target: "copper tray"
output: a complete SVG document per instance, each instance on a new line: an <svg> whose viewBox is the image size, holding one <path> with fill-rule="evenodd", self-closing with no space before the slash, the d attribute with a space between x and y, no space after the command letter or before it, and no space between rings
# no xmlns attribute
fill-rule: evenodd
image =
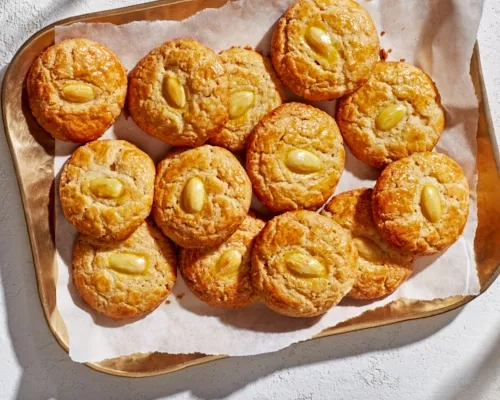
<svg viewBox="0 0 500 400"><path fill-rule="evenodd" d="M77 22L104 22L123 24L136 20L183 19L204 8L222 6L227 0L162 0L146 4L74 17L53 24L35 34L19 50L7 70L2 88L2 111L5 130L15 166L26 218L38 283L38 290L48 324L59 344L68 352L69 342L67 329L57 308L56 297L57 266L55 252L53 165L54 153L54 140L42 130L31 115L26 97L25 80L28 70L37 55L54 42L55 25L67 25ZM500 175L495 161L498 157L494 134L481 72L479 53L476 45L471 64L471 74L480 102L479 122L477 135L479 180L477 193L479 222L475 243L477 267L483 293L500 273ZM427 317L450 311L471 301L473 297L459 296L443 300L423 301L401 300L368 312L356 318L325 330L315 337L320 337L390 324L407 320ZM109 374L128 377L145 377L163 374L226 357L200 354L174 355L163 353L151 353L126 356L86 365L92 368Z"/></svg>

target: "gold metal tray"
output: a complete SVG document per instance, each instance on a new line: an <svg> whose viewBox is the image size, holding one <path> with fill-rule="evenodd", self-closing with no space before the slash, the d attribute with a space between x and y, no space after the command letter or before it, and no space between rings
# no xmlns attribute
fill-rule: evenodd
<svg viewBox="0 0 500 400"><path fill-rule="evenodd" d="M38 54L54 42L55 25L67 25L77 22L106 22L116 24L124 24L132 21L167 19L181 20L204 8L222 6L227 0L163 0L146 4L70 18L49 26L31 37L17 53L6 72L2 92L2 111L5 130L15 166L26 218L38 283L38 290L48 324L59 344L68 352L69 340L67 330L57 308L56 298L57 266L55 254L54 202L54 177L53 173L54 141L36 122L30 112L25 89L25 79L30 66ZM481 71L479 53L476 45L471 65L471 74L480 102L479 124L477 133L479 182L477 191L479 222L475 243L475 252L482 293L487 289L500 272L500 177L495 160L496 145L492 145L495 141ZM422 318L450 311L471 301L473 297L459 297L442 300L426 301L397 301L326 330L316 337L320 337L385 325L406 320ZM162 353L151 353L126 356L86 365L96 370L110 374L128 377L144 377L165 374L191 366L219 359L227 356L207 356L203 354L174 355Z"/></svg>

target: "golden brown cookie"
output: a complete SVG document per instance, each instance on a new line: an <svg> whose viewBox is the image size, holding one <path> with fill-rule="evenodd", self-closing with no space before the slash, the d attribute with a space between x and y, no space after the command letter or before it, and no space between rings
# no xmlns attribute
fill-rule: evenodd
<svg viewBox="0 0 500 400"><path fill-rule="evenodd" d="M261 299L268 307L281 314L296 317L311 317L324 313L337 304L352 288L359 274L357 263L357 250L348 232L331 219L310 211L299 210L280 215L269 221L256 239L252 256L252 280L254 287L259 293Z"/></svg>
<svg viewBox="0 0 500 400"><path fill-rule="evenodd" d="M183 151L179 149L172 151L158 166L155 187L153 214L158 225L166 235L179 245L186 248L212 247L219 245L235 232L248 213L252 194L251 185L244 169L234 155L227 150L216 146L205 145L200 147Z"/></svg>
<svg viewBox="0 0 500 400"><path fill-rule="evenodd" d="M358 264L361 274L350 292L348 296L358 299L374 299L393 293L408 277L412 271L411 265L412 257L401 253L392 247L380 237L373 221L371 203L372 189L363 188L342 193L336 196L326 205L321 214L332 219L349 231L358 250Z"/></svg>
<svg viewBox="0 0 500 400"><path fill-rule="evenodd" d="M266 223L252 215L248 215L236 231L223 243L217 247L197 249L181 249L179 257L179 269L188 287L197 297L211 306L222 308L239 308L251 304L258 298L252 286L250 277L251 253L255 238Z"/></svg>
<svg viewBox="0 0 500 400"><path fill-rule="evenodd" d="M73 269L73 279L76 287L85 302L91 307L100 313L114 319L129 319L149 313L159 306L171 292L176 279L176 258L174 245L149 223L145 222L125 241L111 243L103 242L85 235L80 235L74 248Z"/></svg>
<svg viewBox="0 0 500 400"><path fill-rule="evenodd" d="M354 91L367 81L378 59L379 49L379 41L375 26L368 12L353 0L298 0L285 13L278 22L273 34L271 53L273 65L284 84L296 94L310 100L333 100Z"/></svg>
<svg viewBox="0 0 500 400"><path fill-rule="evenodd" d="M437 142L445 125L445 118L438 91L432 80L419 68L403 62L378 62L373 74L367 83L354 93L341 99L338 104L336 118L339 127L346 143L357 158L371 166L381 168L394 161L417 152L431 151Z"/></svg>
<svg viewBox="0 0 500 400"><path fill-rule="evenodd" d="M31 110L38 123L56 139L74 142L87 142L99 138L119 116L124 105L127 89L127 78L125 69L115 54L105 46L90 40L81 38L65 40L50 47L37 58L30 69L27 80L27 89Z"/></svg>
<svg viewBox="0 0 500 400"><path fill-rule="evenodd" d="M372 197L372 204L374 221L381 236L394 247L411 254L433 254L443 251L458 239L466 224L469 207L469 190L467 181L461 168L455 161L443 154L432 152L414 154L388 165L382 172L376 184Z"/></svg>
<svg viewBox="0 0 500 400"><path fill-rule="evenodd" d="M301 209L315 209L321 206L333 193L343 171L345 156L342 138L334 119L324 112L311 106L300 103L285 103L263 118L254 130L249 140L246 159L246 167L256 195L263 204L273 211L280 212Z"/></svg>
<svg viewBox="0 0 500 400"><path fill-rule="evenodd" d="M127 141L119 140L99 140L87 144L76 149L63 167L59 187L60 201L65 217L81 232L93 237L108 241L116 241L123 240L135 231L150 213L153 200L155 169L154 163L148 155Z"/></svg>
<svg viewBox="0 0 500 400"><path fill-rule="evenodd" d="M226 72L217 54L193 39L182 38L167 42L153 50L137 64L131 75L128 96L128 108L133 119L142 130L166 143L176 146L199 146L222 128L228 117L228 81Z"/></svg>
<svg viewBox="0 0 500 400"><path fill-rule="evenodd" d="M263 116L281 104L286 99L283 86L277 77L269 60L255 51L250 47L233 47L220 53L220 57L229 76L229 118L221 131L217 133L210 139L210 143L216 145L224 147L233 152L240 152L245 150L248 137L255 126Z"/></svg>

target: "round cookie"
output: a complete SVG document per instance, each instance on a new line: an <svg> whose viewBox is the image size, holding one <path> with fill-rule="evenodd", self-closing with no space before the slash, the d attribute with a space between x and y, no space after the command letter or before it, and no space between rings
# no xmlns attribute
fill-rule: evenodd
<svg viewBox="0 0 500 400"><path fill-rule="evenodd" d="M139 127L148 134L174 146L199 146L222 128L228 117L228 81L226 72L217 54L193 39L182 38L167 42L153 50L137 64L131 75L128 96L128 106L130 114Z"/></svg>
<svg viewBox="0 0 500 400"><path fill-rule="evenodd" d="M373 221L371 203L372 189L363 188L342 193L336 196L326 205L321 214L332 219L350 232L358 251L358 264L361 274L350 292L347 296L358 299L375 299L392 293L409 277L412 271L411 264L412 260L410 256L402 254L393 248L380 237Z"/></svg>
<svg viewBox="0 0 500 400"><path fill-rule="evenodd" d="M277 108L261 120L250 137L247 150L246 167L256 195L263 204L274 212L281 212L300 209L317 209L332 195L344 168L345 154L342 138L334 119L324 112L311 106L300 103L287 103Z"/></svg>
<svg viewBox="0 0 500 400"><path fill-rule="evenodd" d="M255 238L266 223L252 215L248 215L235 233L230 236L228 240L217 247L198 249L181 249L179 257L179 269L188 287L199 299L214 307L223 308L238 308L246 306L255 302L257 296L251 284L250 274L251 260L251 253Z"/></svg>
<svg viewBox="0 0 500 400"><path fill-rule="evenodd" d="M416 152L432 151L445 125L445 118L438 91L432 80L421 69L403 62L378 62L373 74L367 83L354 93L340 100L337 107L336 120L346 143L358 159L374 167L381 168L392 162Z"/></svg>
<svg viewBox="0 0 500 400"><path fill-rule="evenodd" d="M378 59L379 53L379 41L375 26L368 12L353 0L297 0L285 13L278 22L273 34L271 49L272 62L283 83L296 94L312 101L336 99L354 91L367 81Z"/></svg>
<svg viewBox="0 0 500 400"><path fill-rule="evenodd" d="M117 241L125 239L136 230L149 215L152 207L154 189L155 169L154 163L148 155L127 141L119 140L99 140L87 144L76 149L63 167L59 187L59 191L62 210L65 216L80 232L105 241Z"/></svg>
<svg viewBox="0 0 500 400"><path fill-rule="evenodd" d="M73 279L76 287L85 302L91 307L100 313L111 318L120 320L134 318L149 313L159 306L171 292L176 279L176 258L174 246L159 230L145 221L129 238L122 242L110 243L103 242L85 235L80 235L74 247L73 262Z"/></svg>
<svg viewBox="0 0 500 400"><path fill-rule="evenodd" d="M65 40L50 47L37 58L30 69L27 79L27 87L29 102L33 115L40 125L56 139L79 143L91 141L100 137L119 116L124 105L127 91L127 78L125 69L115 54L105 46L90 40L81 38Z"/></svg>
<svg viewBox="0 0 500 400"><path fill-rule="evenodd" d="M165 235L181 246L187 248L212 247L224 242L240 225L248 213L252 194L251 185L244 169L234 155L227 150L216 146L205 145L197 148L185 150L177 149L169 153L165 159L158 165L156 178L153 213L155 220Z"/></svg>
<svg viewBox="0 0 500 400"><path fill-rule="evenodd" d="M427 255L441 252L455 242L462 233L466 223L469 209L469 190L467 181L459 165L446 155L432 152L414 154L388 165L382 172L376 184L372 197L372 205L374 221L381 236L393 246L406 253Z"/></svg>
<svg viewBox="0 0 500 400"><path fill-rule="evenodd" d="M269 221L256 239L252 256L252 284L259 293L261 300L269 307L279 313L294 317L311 317L324 313L337 304L352 288L359 274L356 248L349 235L339 224L328 218L311 211L300 210L280 215Z"/></svg>
<svg viewBox="0 0 500 400"><path fill-rule="evenodd" d="M233 47L220 53L220 57L229 77L229 118L222 130L216 133L210 140L211 144L220 146L234 152L240 152L245 150L248 137L252 130L262 117L285 101L284 87L277 77L269 60L249 47Z"/></svg>

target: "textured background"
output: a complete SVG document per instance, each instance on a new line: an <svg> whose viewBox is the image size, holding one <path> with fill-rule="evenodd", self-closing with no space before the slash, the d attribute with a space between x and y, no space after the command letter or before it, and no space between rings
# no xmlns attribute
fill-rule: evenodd
<svg viewBox="0 0 500 400"><path fill-rule="evenodd" d="M55 341L47 327L37 294L35 277L22 208L8 148L4 135L0 133L0 330L0 399L140 399L166 398L187 399L243 398L248 399L371 399L392 400L435 399L443 400L500 399L500 281L496 282L485 294L464 308L441 316L302 343L272 354L224 360L161 377L133 380L107 376L72 362ZM0 0L0 80L14 53L29 36L50 23L69 16L139 3L132 0ZM489 100L495 126L500 133L500 2L496 0L487 0L479 35L479 41Z"/></svg>

